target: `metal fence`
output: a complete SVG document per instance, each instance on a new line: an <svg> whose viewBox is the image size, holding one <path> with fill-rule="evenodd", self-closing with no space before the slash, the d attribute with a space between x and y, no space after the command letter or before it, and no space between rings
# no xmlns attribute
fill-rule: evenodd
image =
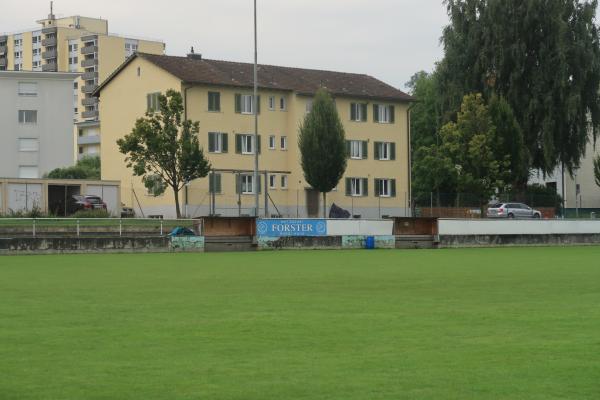
<svg viewBox="0 0 600 400"><path fill-rule="evenodd" d="M26 236L31 237L71 237L94 236L104 236L125 237L130 236L143 237L164 236L170 233L173 229L178 227L191 229L196 235L203 235L202 220L182 219L166 219L112 218L0 218L0 237Z"/></svg>

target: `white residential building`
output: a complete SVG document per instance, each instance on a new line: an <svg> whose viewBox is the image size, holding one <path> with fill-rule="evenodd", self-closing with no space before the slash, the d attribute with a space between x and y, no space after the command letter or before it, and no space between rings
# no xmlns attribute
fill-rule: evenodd
<svg viewBox="0 0 600 400"><path fill-rule="evenodd" d="M74 164L73 116L73 83L80 75L76 73L17 71L0 71L0 135L1 139L0 154L0 177L9 178L39 178L53 169Z"/></svg>

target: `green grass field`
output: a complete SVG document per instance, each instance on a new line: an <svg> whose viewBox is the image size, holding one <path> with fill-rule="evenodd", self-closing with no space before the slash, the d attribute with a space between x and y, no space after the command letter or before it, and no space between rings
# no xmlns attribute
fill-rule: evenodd
<svg viewBox="0 0 600 400"><path fill-rule="evenodd" d="M0 258L0 399L7 399L357 399L600 399L600 247L415 251L324 251L206 254L34 256Z"/></svg>

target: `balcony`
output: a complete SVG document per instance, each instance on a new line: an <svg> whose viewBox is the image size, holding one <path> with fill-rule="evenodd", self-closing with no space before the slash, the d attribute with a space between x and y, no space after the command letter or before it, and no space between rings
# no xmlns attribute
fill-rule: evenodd
<svg viewBox="0 0 600 400"><path fill-rule="evenodd" d="M42 33L46 35L56 33L57 31L57 27L53 26L55 27L47 27L42 29Z"/></svg>
<svg viewBox="0 0 600 400"><path fill-rule="evenodd" d="M98 78L98 72L92 71L90 72L84 72L81 77L83 81L94 80Z"/></svg>
<svg viewBox="0 0 600 400"><path fill-rule="evenodd" d="M5 55L7 50L7 46L5 45L0 45L0 55Z"/></svg>
<svg viewBox="0 0 600 400"><path fill-rule="evenodd" d="M98 65L98 60L94 58L90 59L85 59L81 61L81 67L85 68L90 67L92 67Z"/></svg>
<svg viewBox="0 0 600 400"><path fill-rule="evenodd" d="M98 35L93 34L95 35L91 35L83 36L81 38L81 42L85 43L88 42L93 42L97 40L98 36Z"/></svg>
<svg viewBox="0 0 600 400"><path fill-rule="evenodd" d="M93 106L97 104L98 104L98 98L96 97L87 97L82 100L82 105L85 106Z"/></svg>
<svg viewBox="0 0 600 400"><path fill-rule="evenodd" d="M99 113L98 110L92 110L88 111L84 111L81 113L81 117L85 119L98 118Z"/></svg>
<svg viewBox="0 0 600 400"><path fill-rule="evenodd" d="M42 59L48 60L49 59L56 59L57 54L56 50L47 50L49 51L42 52Z"/></svg>
<svg viewBox="0 0 600 400"><path fill-rule="evenodd" d="M82 92L88 94L92 93L92 92L98 88L98 86L97 84L94 84L90 85L84 85L82 88Z"/></svg>
<svg viewBox="0 0 600 400"><path fill-rule="evenodd" d="M42 40L42 46L48 47L49 46L56 46L57 42L57 38L56 37L52 37L50 38L46 38Z"/></svg>
<svg viewBox="0 0 600 400"><path fill-rule="evenodd" d="M6 67L7 63L7 62L6 58L0 58L0 67Z"/></svg>
<svg viewBox="0 0 600 400"><path fill-rule="evenodd" d="M92 45L88 46L86 46L81 48L81 53L82 55L93 54L98 52L98 46Z"/></svg>
<svg viewBox="0 0 600 400"><path fill-rule="evenodd" d="M4 43L8 40L8 36L6 35L0 35L0 43Z"/></svg>
<svg viewBox="0 0 600 400"><path fill-rule="evenodd" d="M42 71L45 72L57 72L57 64L53 62L54 63L49 63L42 65Z"/></svg>
<svg viewBox="0 0 600 400"><path fill-rule="evenodd" d="M98 135L95 135L91 136L79 136L77 140L77 144L80 145L92 145L99 144L101 143L100 136Z"/></svg>

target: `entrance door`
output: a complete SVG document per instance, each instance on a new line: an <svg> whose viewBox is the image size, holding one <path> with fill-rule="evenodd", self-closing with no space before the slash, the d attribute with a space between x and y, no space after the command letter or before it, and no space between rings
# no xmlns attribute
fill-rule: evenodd
<svg viewBox="0 0 600 400"><path fill-rule="evenodd" d="M317 218L319 215L319 192L311 188L305 189L306 193L306 201L307 213L308 217L313 218Z"/></svg>

